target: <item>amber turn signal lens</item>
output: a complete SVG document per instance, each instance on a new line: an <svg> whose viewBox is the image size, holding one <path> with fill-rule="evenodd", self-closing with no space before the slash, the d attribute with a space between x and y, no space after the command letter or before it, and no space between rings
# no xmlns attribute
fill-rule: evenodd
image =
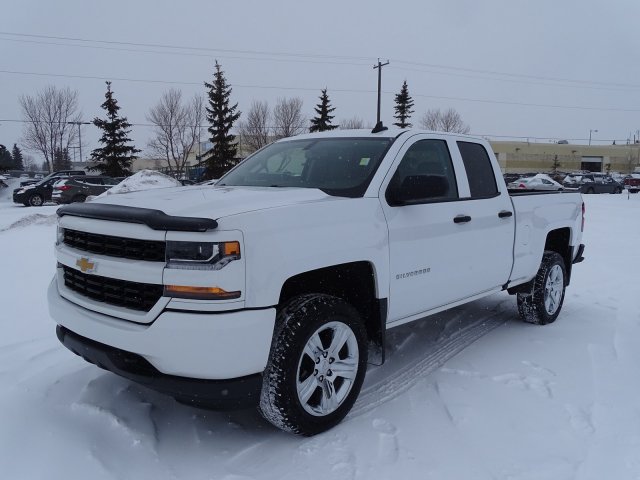
<svg viewBox="0 0 640 480"><path fill-rule="evenodd" d="M200 299L206 300L207 299L213 300L232 299L238 298L242 295L240 291L233 291L229 292L217 287L198 287L190 286L166 285L164 288L165 296L177 298Z"/></svg>
<svg viewBox="0 0 640 480"><path fill-rule="evenodd" d="M223 243L224 252L224 256L239 256L240 254L240 247L239 242L235 241L233 242L227 242Z"/></svg>

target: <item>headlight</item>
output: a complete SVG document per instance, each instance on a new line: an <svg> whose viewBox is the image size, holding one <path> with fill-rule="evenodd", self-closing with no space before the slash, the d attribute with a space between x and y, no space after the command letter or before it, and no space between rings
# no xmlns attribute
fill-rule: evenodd
<svg viewBox="0 0 640 480"><path fill-rule="evenodd" d="M201 270L218 270L222 268L232 261L240 259L240 245L238 241L217 243L203 242L166 241L166 260L167 268Z"/></svg>

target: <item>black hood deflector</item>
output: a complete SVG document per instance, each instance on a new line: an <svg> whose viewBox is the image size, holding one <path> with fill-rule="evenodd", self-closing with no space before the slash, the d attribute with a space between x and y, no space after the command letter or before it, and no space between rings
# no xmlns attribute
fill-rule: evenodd
<svg viewBox="0 0 640 480"><path fill-rule="evenodd" d="M59 218L66 215L79 217L130 223L144 224L154 230L201 232L216 229L218 225L216 220L206 218L171 216L159 210L108 204L92 203L75 203L60 207L57 211Z"/></svg>

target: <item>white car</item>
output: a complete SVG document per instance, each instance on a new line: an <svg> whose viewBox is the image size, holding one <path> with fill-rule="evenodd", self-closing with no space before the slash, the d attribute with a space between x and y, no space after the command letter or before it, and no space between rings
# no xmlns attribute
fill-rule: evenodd
<svg viewBox="0 0 640 480"><path fill-rule="evenodd" d="M309 436L327 430L342 420L356 401L369 363L382 364L385 357L386 330L503 290L517 296L518 311L526 322L548 324L558 318L574 263L582 262L584 207L580 193L508 193L490 144L482 138L416 130L330 131L282 139L248 157L213 185L166 188L110 196L58 208L57 272L48 290L49 309L63 345L94 364L191 404L222 408L257 405L264 418L283 430Z"/></svg>
<svg viewBox="0 0 640 480"><path fill-rule="evenodd" d="M522 178L514 182L511 182L508 186L509 189L520 190L549 191L561 191L565 188L561 184L552 179L548 176L543 174L538 174L537 176Z"/></svg>

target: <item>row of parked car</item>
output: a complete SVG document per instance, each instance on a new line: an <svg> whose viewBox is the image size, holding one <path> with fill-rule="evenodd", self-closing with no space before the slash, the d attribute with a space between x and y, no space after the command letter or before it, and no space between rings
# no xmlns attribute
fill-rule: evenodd
<svg viewBox="0 0 640 480"><path fill-rule="evenodd" d="M557 191L566 190L579 191L586 194L604 193L619 194L626 188L631 193L637 193L640 189L640 174L633 174L625 176L618 174L609 174L594 172L575 172L571 173L550 175L541 173L517 174L505 174L504 177L509 189L516 190Z"/></svg>
<svg viewBox="0 0 640 480"><path fill-rule="evenodd" d="M40 206L49 201L61 203L84 202L88 196L99 195L113 186L119 183L122 179L103 176L89 176L83 171L59 171L51 174L38 181L28 180L20 183L20 187L13 190L13 203L23 203L26 206Z"/></svg>
<svg viewBox="0 0 640 480"><path fill-rule="evenodd" d="M13 202L22 204L26 206L40 206L47 202L52 201L59 204L64 204L78 202L84 202L88 197L99 195L122 181L125 177L116 177L88 175L82 170L65 170L51 173L40 180L26 180L20 182L20 187L13 190ZM184 185L192 185L196 183L191 180L178 180Z"/></svg>

